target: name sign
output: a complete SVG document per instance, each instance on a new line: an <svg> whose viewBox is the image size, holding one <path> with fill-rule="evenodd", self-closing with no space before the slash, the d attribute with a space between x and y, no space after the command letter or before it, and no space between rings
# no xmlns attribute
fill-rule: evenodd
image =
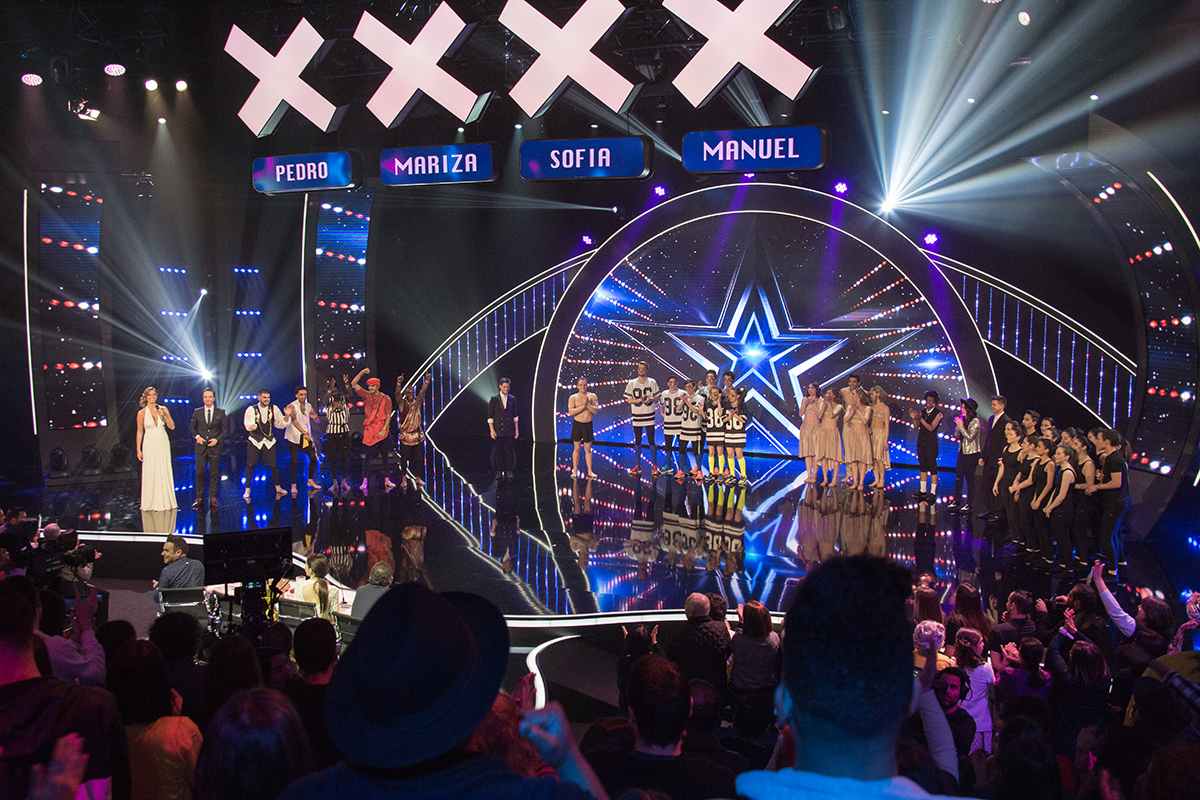
<svg viewBox="0 0 1200 800"><path fill-rule="evenodd" d="M380 167L382 181L388 185L419 185L443 183L484 182L494 179L494 162L492 146L488 144L464 144L387 149L382 151Z"/></svg>
<svg viewBox="0 0 1200 800"><path fill-rule="evenodd" d="M702 172L792 170L807 170L821 167L825 159L824 137L820 128L813 126L690 132L683 137L683 167L690 172Z"/></svg>
<svg viewBox="0 0 1200 800"><path fill-rule="evenodd" d="M566 140L532 140L523 142L520 149L520 164L522 177L531 180L579 179L630 179L643 178L649 174L651 149L648 141L640 137L621 137L621 138Z"/></svg>
<svg viewBox="0 0 1200 800"><path fill-rule="evenodd" d="M267 194L355 188L361 181L361 169L358 161L349 152L336 152L270 157L256 159L253 164L253 183L255 190Z"/></svg>

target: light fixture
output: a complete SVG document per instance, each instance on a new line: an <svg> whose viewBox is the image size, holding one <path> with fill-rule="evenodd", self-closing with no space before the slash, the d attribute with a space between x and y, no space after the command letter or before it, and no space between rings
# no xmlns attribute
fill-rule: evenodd
<svg viewBox="0 0 1200 800"><path fill-rule="evenodd" d="M1025 11L1018 12L1018 19L1019 23L1023 26L1028 26L1031 21L1031 17L1029 13Z"/></svg>
<svg viewBox="0 0 1200 800"><path fill-rule="evenodd" d="M924 240L925 244L929 245L933 245L937 243L938 239L937 234L933 232L929 232L924 236Z"/></svg>
<svg viewBox="0 0 1200 800"><path fill-rule="evenodd" d="M457 132L459 133L463 133L465 132L465 128L461 126L457 128Z"/></svg>
<svg viewBox="0 0 1200 800"><path fill-rule="evenodd" d="M162 125L166 123L166 121L165 117L159 117L157 120L158 124Z"/></svg>
<svg viewBox="0 0 1200 800"><path fill-rule="evenodd" d="M158 88L158 84L157 80L151 78L146 80L144 84L145 88L149 91L156 91Z"/></svg>
<svg viewBox="0 0 1200 800"><path fill-rule="evenodd" d="M106 75L113 77L118 77L123 75L127 72L125 66L119 63L114 62L106 65L103 70Z"/></svg>
<svg viewBox="0 0 1200 800"><path fill-rule="evenodd" d="M206 288L201 288L199 295L202 297L206 296L208 292Z"/></svg>
<svg viewBox="0 0 1200 800"><path fill-rule="evenodd" d="M835 192L839 194L845 194L848 190L848 184L844 181L839 181L833 187Z"/></svg>
<svg viewBox="0 0 1200 800"><path fill-rule="evenodd" d="M976 98L972 97L970 97L966 99L968 104L973 104L976 102Z"/></svg>
<svg viewBox="0 0 1200 800"><path fill-rule="evenodd" d="M1091 94L1090 96L1090 100L1095 101L1099 100L1100 99L1098 94Z"/></svg>
<svg viewBox="0 0 1200 800"><path fill-rule="evenodd" d="M24 85L34 87L41 85L44 79L39 75L35 73L27 73L21 76L21 80Z"/></svg>
<svg viewBox="0 0 1200 800"><path fill-rule="evenodd" d="M175 87L178 92L183 92L187 90L188 86L187 81L180 79L175 82Z"/></svg>
<svg viewBox="0 0 1200 800"><path fill-rule="evenodd" d="M523 126L522 125L521 123L516 123L513 127L517 130L521 130Z"/></svg>

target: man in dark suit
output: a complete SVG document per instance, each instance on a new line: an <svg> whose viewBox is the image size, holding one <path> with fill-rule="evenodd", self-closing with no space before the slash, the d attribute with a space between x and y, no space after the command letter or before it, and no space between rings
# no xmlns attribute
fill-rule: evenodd
<svg viewBox="0 0 1200 800"><path fill-rule="evenodd" d="M203 391L203 406L195 410L189 426L189 430L195 443L195 500L192 507L199 509L203 503L204 477L206 466L209 478L209 495L211 507L218 507L217 490L219 483L219 464L223 439L229 434L229 425L225 411L215 406L215 393L210 388Z"/></svg>
<svg viewBox="0 0 1200 800"><path fill-rule="evenodd" d="M998 472L998 462L1006 445L1004 430L1010 419L1005 412L1007 401L1004 396L997 395L992 397L990 401L991 414L985 433L985 443L979 462L982 468L981 482L976 495L982 509L979 517L990 522L998 521L1002 513L1001 499L992 495L992 488Z"/></svg>
<svg viewBox="0 0 1200 800"><path fill-rule="evenodd" d="M493 441L492 454L492 467L496 471L496 479L512 479L515 462L514 442L519 436L519 421L515 402L509 393L510 381L507 377L502 377L498 385L499 394L490 399L488 409L488 422L490 434Z"/></svg>

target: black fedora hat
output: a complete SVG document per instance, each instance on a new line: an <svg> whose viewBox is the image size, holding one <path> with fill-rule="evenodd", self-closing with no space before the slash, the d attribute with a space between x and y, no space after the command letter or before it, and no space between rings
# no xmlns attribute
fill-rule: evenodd
<svg viewBox="0 0 1200 800"><path fill-rule="evenodd" d="M391 768L411 766L439 756L464 741L486 717L497 695L507 667L509 640L506 622L498 609L484 598L465 593L436 593L414 582L391 588L374 604L339 663L328 687L325 708L326 727L333 742L350 760L372 767Z"/></svg>
<svg viewBox="0 0 1200 800"><path fill-rule="evenodd" d="M977 401L972 398L961 398L960 403L967 406L971 408L972 411L978 413L978 405Z"/></svg>

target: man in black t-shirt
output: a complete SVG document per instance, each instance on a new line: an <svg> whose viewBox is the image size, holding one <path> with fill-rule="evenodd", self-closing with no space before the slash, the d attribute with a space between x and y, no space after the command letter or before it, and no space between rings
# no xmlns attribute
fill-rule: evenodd
<svg viewBox="0 0 1200 800"><path fill-rule="evenodd" d="M977 726L970 713L961 707L961 699L969 692L969 678L960 667L946 667L940 671L934 681L933 688L950 726L959 759L966 759L969 755L971 746L974 740Z"/></svg>
<svg viewBox="0 0 1200 800"><path fill-rule="evenodd" d="M1124 564L1123 549L1121 538L1121 524L1131 507L1131 499L1128 483L1128 466L1123 453L1120 433L1110 429L1101 432L1096 438L1097 450L1101 458L1100 473L1094 486L1087 487L1086 491L1100 499L1101 519L1097 536L1102 552L1102 557L1107 567L1104 574L1104 580L1111 582L1118 580L1117 566Z"/></svg>
<svg viewBox="0 0 1200 800"><path fill-rule="evenodd" d="M1032 617L1035 610L1035 604L1029 592L1019 590L1011 593L1006 604L1005 619L993 628L987 637L987 646L994 671L998 672L1003 665L1003 649L1005 644L1012 643L1019 644L1023 638L1035 635L1036 625Z"/></svg>

